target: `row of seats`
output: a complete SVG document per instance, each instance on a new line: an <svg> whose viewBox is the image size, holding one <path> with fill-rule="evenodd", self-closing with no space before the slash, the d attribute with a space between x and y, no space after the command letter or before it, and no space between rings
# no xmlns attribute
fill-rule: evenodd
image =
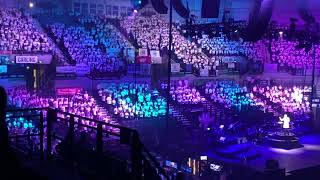
<svg viewBox="0 0 320 180"><path fill-rule="evenodd" d="M135 83L122 83L118 84L112 83L105 84L98 84L98 93L101 98L102 102L104 102L106 106L111 106L114 114L122 118L145 117L145 118L154 117L158 117L166 115L166 100L160 96L158 90L151 90L149 84L143 83L133 84Z"/></svg>
<svg viewBox="0 0 320 180"><path fill-rule="evenodd" d="M53 44L50 43L48 38L46 34L42 32L39 26L37 25L32 17L16 9L4 9L0 8L0 50L11 51L16 51L20 52L29 53L43 52L48 53L53 50Z"/></svg>
<svg viewBox="0 0 320 180"><path fill-rule="evenodd" d="M68 51L73 60L74 60L79 64L84 64L89 66L91 70L105 72L117 72L124 68L124 62L116 57L110 57L105 53L98 47L99 42L96 40L94 38L84 27L80 26L72 26L68 27L63 24L57 23L49 26L54 34L56 39L56 43L64 45Z"/></svg>

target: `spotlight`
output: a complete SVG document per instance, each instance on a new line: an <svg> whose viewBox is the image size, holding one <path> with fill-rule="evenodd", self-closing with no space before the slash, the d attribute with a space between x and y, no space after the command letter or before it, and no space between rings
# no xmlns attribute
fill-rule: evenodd
<svg viewBox="0 0 320 180"><path fill-rule="evenodd" d="M33 8L34 7L34 3L32 2L29 3L29 8Z"/></svg>
<svg viewBox="0 0 320 180"><path fill-rule="evenodd" d="M135 9L134 12L135 13L139 12Z"/></svg>

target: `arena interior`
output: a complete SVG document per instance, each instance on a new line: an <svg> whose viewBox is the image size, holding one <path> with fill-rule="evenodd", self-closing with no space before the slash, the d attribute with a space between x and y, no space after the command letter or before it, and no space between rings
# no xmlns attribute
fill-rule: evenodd
<svg viewBox="0 0 320 180"><path fill-rule="evenodd" d="M289 180L293 179L318 180L320 176L320 87L318 80L320 69L320 1L316 0L54 0L0 0L0 179L53 179L163 180Z"/></svg>

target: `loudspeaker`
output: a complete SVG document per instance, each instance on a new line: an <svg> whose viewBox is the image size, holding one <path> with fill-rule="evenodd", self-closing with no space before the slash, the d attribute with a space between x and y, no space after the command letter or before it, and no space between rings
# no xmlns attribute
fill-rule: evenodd
<svg viewBox="0 0 320 180"><path fill-rule="evenodd" d="M202 18L217 18L219 17L220 1L221 0L203 0L202 3Z"/></svg>

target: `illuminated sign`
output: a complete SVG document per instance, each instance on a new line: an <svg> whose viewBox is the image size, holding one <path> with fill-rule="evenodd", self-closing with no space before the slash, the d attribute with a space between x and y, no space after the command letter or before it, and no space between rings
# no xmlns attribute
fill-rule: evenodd
<svg viewBox="0 0 320 180"><path fill-rule="evenodd" d="M34 64L38 63L38 57L36 56L16 56L16 63L19 64Z"/></svg>
<svg viewBox="0 0 320 180"><path fill-rule="evenodd" d="M0 74L7 73L7 65L0 65Z"/></svg>
<svg viewBox="0 0 320 180"><path fill-rule="evenodd" d="M57 89L56 91L58 96L72 96L82 91L82 88L57 88Z"/></svg>

